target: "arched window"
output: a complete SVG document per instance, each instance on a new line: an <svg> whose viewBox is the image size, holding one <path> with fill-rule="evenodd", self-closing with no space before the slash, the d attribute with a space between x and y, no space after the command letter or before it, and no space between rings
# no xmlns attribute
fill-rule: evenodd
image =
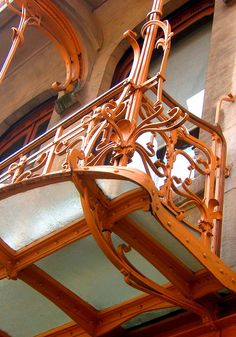
<svg viewBox="0 0 236 337"><path fill-rule="evenodd" d="M0 138L0 162L2 161L21 148L44 133L47 129L54 107L55 102L55 98L51 98L51 99L34 109L21 119L8 129Z"/></svg>
<svg viewBox="0 0 236 337"><path fill-rule="evenodd" d="M203 0L195 1L190 1L167 18L171 25L174 36L172 42L172 46L168 61L166 75L167 80L164 85L164 89L182 105L195 114L200 115L201 113L204 94L205 77L209 54L212 20L214 9L214 0ZM115 71L112 82L112 86L118 83L128 77L131 67L133 59L132 49L128 49L119 62ZM159 70L161 59L159 55L159 51L155 51L151 63L149 72L151 77Z"/></svg>
<svg viewBox="0 0 236 337"><path fill-rule="evenodd" d="M174 36L172 40L172 45L168 60L166 72L166 81L164 84L164 90L180 104L188 110L200 117L202 112L204 96L205 80L209 54L212 25L212 21L214 9L214 0L201 0L197 1L193 0L188 3L167 17L171 25ZM133 60L133 53L130 47L125 53L119 62L115 70L112 82L112 87L129 76ZM156 74L160 68L162 58L162 54L159 50L155 50L151 62L149 72L150 78ZM164 163L166 160L166 147L161 137L156 139L158 146L156 157ZM183 141L177 141L176 148L183 150L194 159L196 155L194 147ZM181 169L186 163L176 161L175 169L172 173L180 178L185 179L190 171ZM189 126L188 130L191 135L197 138L199 137L199 127ZM164 105L172 107L171 103L168 96L164 94L162 98ZM152 98L153 93L148 91L146 95ZM180 157L183 162L186 159ZM140 140L144 142L147 140Z"/></svg>

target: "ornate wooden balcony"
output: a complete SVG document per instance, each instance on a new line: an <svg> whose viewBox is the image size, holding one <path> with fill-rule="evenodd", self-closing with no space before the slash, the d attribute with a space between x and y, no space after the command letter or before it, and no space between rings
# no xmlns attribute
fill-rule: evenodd
<svg viewBox="0 0 236 337"><path fill-rule="evenodd" d="M199 300L205 295L227 287L231 292L236 290L236 275L218 256L219 252L224 190L224 181L226 173L226 145L220 126L211 124L194 115L181 106L162 90L167 59L172 35L168 23L160 21L161 1L155 1L143 27L144 44L141 51L133 33L129 31L125 35L134 49L134 63L129 78L70 116L0 164L0 199L5 202L2 215L10 218L17 202L23 198L28 201L24 214L34 208L40 213L41 201L48 197L47 204L50 212L50 197L60 201L59 208L67 209L62 205L74 191L57 196L57 184L72 182L78 192L78 203L83 211L69 224L55 224L50 233L44 229L18 244L7 237L7 232L19 230L11 223L6 225L2 219L0 259L0 277L20 278L52 300L85 330L90 335L99 335L110 330L138 313L133 308L123 316L96 312L87 307L80 298L79 306L83 309L81 314L74 312L72 302L73 296L31 264L54 251L91 233L98 245L111 262L122 274L127 284L149 295L142 299L143 303L156 299L155 304L139 306L138 314L154 308L179 307L194 312L211 325L214 321L213 312ZM148 79L148 69L154 45L163 49L163 60L160 69L154 77ZM165 278L166 282L150 277L142 264L136 266L130 255L134 249ZM36 220L29 218L21 231L22 236L34 226L39 229ZM66 300L59 300L56 290L64 292ZM157 29L162 29L162 36L156 41ZM131 306L126 304L120 306L121 311ZM92 323L87 322L85 316L90 317ZM47 186L51 188L43 196ZM45 281L49 287L43 286Z"/></svg>

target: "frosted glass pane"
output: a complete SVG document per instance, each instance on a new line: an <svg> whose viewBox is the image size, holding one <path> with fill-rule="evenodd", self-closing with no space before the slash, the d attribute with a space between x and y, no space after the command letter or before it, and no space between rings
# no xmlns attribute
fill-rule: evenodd
<svg viewBox="0 0 236 337"><path fill-rule="evenodd" d="M124 193L130 191L134 189L139 188L139 185L133 183L129 181L124 180L108 179L97 179L96 182L99 187L108 198L111 199L115 198Z"/></svg>
<svg viewBox="0 0 236 337"><path fill-rule="evenodd" d="M150 234L154 239L158 241L170 251L174 255L185 264L194 272L201 270L203 267L186 248L169 233L165 230L149 212L138 211L131 214L130 216L139 226Z"/></svg>
<svg viewBox="0 0 236 337"><path fill-rule="evenodd" d="M82 207L80 201L80 195L72 182L68 181L37 188L20 193L0 201L0 212L1 216L0 223L0 237L12 248L17 250L50 233L62 227L83 216Z"/></svg>
<svg viewBox="0 0 236 337"><path fill-rule="evenodd" d="M186 35L179 37L177 36L173 41L167 65L166 74L166 81L164 85L164 89L181 104L197 115L201 115L203 98L204 98L205 78L208 61L208 58L210 46L212 23L209 21L197 26L195 30L186 30ZM150 68L150 75L152 76L159 70L161 58L154 54ZM190 104L192 100L196 100L193 104ZM197 103L196 98L198 98Z"/></svg>
<svg viewBox="0 0 236 337"><path fill-rule="evenodd" d="M141 294L141 292L125 283L124 277L108 259L99 247L91 235L68 246L57 252L37 262L37 265L68 288L99 310L118 304ZM130 261L140 272L160 284L168 283L167 279L138 253L133 249L125 255ZM114 234L111 236L115 246L124 242Z"/></svg>
<svg viewBox="0 0 236 337"><path fill-rule="evenodd" d="M147 312L142 313L123 324L122 323L122 328L127 329L125 330L140 326L141 325L148 322L162 318L162 320L165 316L178 311L180 310L182 310L178 307L171 308L155 310Z"/></svg>
<svg viewBox="0 0 236 337"><path fill-rule="evenodd" d="M81 240L66 247L55 253L50 255L43 259L37 262L37 265L65 286L74 292L97 309L100 310L130 299L143 293L129 286L125 283L123 275L117 270L107 258L98 246L93 237L89 236Z"/></svg>
<svg viewBox="0 0 236 337"><path fill-rule="evenodd" d="M71 318L69 317L51 302L32 288L20 280L5 280L0 281L0 331L2 330L9 334L9 336L16 337L30 337L35 336L42 332L70 322ZM0 334L2 336L1 331Z"/></svg>

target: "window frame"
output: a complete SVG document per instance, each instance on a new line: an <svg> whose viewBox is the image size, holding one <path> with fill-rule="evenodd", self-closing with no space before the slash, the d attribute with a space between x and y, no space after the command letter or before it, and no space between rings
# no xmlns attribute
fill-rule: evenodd
<svg viewBox="0 0 236 337"><path fill-rule="evenodd" d="M34 140L38 130L41 125L46 121L50 121L53 111L55 103L55 97L53 97L36 108L32 110L26 115L10 127L0 138L0 162L4 161L5 159L14 154L14 152L5 158L1 159L2 154L22 137L26 135L23 145L20 147L23 147L27 144Z"/></svg>
<svg viewBox="0 0 236 337"><path fill-rule="evenodd" d="M206 17L213 16L214 12L215 0L201 0L196 3L196 0L191 0L190 2L184 5L166 17L170 24L174 35L173 39L180 33L182 33L189 28L194 24ZM127 78L131 69L133 61L133 53L132 48L128 48L123 55L116 66L112 80L111 87L116 85ZM143 41L142 41L141 37L137 42L141 45ZM160 38L162 33L161 32L157 38Z"/></svg>

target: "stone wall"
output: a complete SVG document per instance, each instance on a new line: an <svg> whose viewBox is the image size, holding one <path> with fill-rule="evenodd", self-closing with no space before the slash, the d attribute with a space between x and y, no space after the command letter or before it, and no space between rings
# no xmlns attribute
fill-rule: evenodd
<svg viewBox="0 0 236 337"><path fill-rule="evenodd" d="M214 123L215 111L217 102L220 97L231 92L235 95L236 91L236 27L235 23L236 13L236 1L232 0L226 4L222 1L218 0L215 5L215 10L212 35L211 46L206 85L206 92L204 108L204 117ZM236 208L234 203L236 196L236 168L235 164L236 156L235 140L236 120L235 115L236 107L236 103L232 103L224 102L221 109L220 122L227 142L228 150L228 164L231 169L230 177L226 179L225 193L224 214L222 244L222 249L221 254L223 259L232 267L236 270Z"/></svg>
<svg viewBox="0 0 236 337"><path fill-rule="evenodd" d="M120 58L128 47L128 43L123 40L123 33L128 29L136 30L151 7L152 0L127 0L123 1L107 0L103 5L92 11L85 0L71 0L63 1L55 0L71 20L81 39L85 61L85 74L81 90L78 95L78 102L77 106L82 105L92 100L110 87L115 68ZM0 134L33 108L55 93L50 88L51 83L62 78L64 74L64 65L53 45L45 38L33 29L29 29L26 35L25 46L18 51L6 78L0 88L1 113L0 118ZM215 11L208 71L206 85L206 92L203 117L213 122L216 103L220 96L230 92L236 93L236 27L235 23L236 11L236 1L232 0L226 5L222 0L217 0ZM222 108L220 121L228 144L228 163L231 168L231 174L226 182L222 248L222 256L231 266L236 267L236 250L235 246L236 236L235 226L236 210L234 206L234 197L236 197L235 143L234 138L236 120L234 114L236 103L224 103ZM7 52L10 27L17 24L17 18L11 15L3 19L1 26L1 41L0 54ZM180 6L187 2L187 0L166 0L164 10L166 15ZM50 125L56 124L62 117L54 112Z"/></svg>
<svg viewBox="0 0 236 337"><path fill-rule="evenodd" d="M27 27L25 34L25 40L23 45L19 47L4 80L0 86L0 99L1 103L0 124L0 135L9 127L32 109L36 107L50 97L58 94L51 88L51 84L56 81L61 81L65 76L65 66L58 51L51 41L34 27ZM63 11L70 20L81 42L84 69L82 81L85 82L92 70L97 51L102 46L102 32L91 9L84 0L76 1L72 0L66 1L58 1ZM17 27L19 23L19 17L11 12L8 8L1 15L3 19L0 24L0 64L2 64L9 50L11 41L11 27Z"/></svg>
<svg viewBox="0 0 236 337"><path fill-rule="evenodd" d="M68 0L64 1L54 0L71 21L78 35L81 42L84 64L83 78L81 83L82 89L79 94L77 106L83 105L95 98L110 87L114 70L120 58L129 45L123 41L123 33L128 29L134 29L144 20L147 13L151 8L152 0L129 0L123 1L107 0L99 7L93 11L86 0ZM55 81L60 81L65 76L65 67L56 49L51 42L34 28L29 27L26 32L24 45L17 51L6 77L0 87L1 112L0 117L0 136L9 127L32 109L53 95L58 95L51 88L51 84ZM0 24L0 38L1 42L0 51L1 64L9 48L11 36L11 26L18 26L19 18L7 9L3 14L3 18ZM188 0L166 0L165 13L172 12ZM61 117L54 112L50 126L55 125Z"/></svg>

